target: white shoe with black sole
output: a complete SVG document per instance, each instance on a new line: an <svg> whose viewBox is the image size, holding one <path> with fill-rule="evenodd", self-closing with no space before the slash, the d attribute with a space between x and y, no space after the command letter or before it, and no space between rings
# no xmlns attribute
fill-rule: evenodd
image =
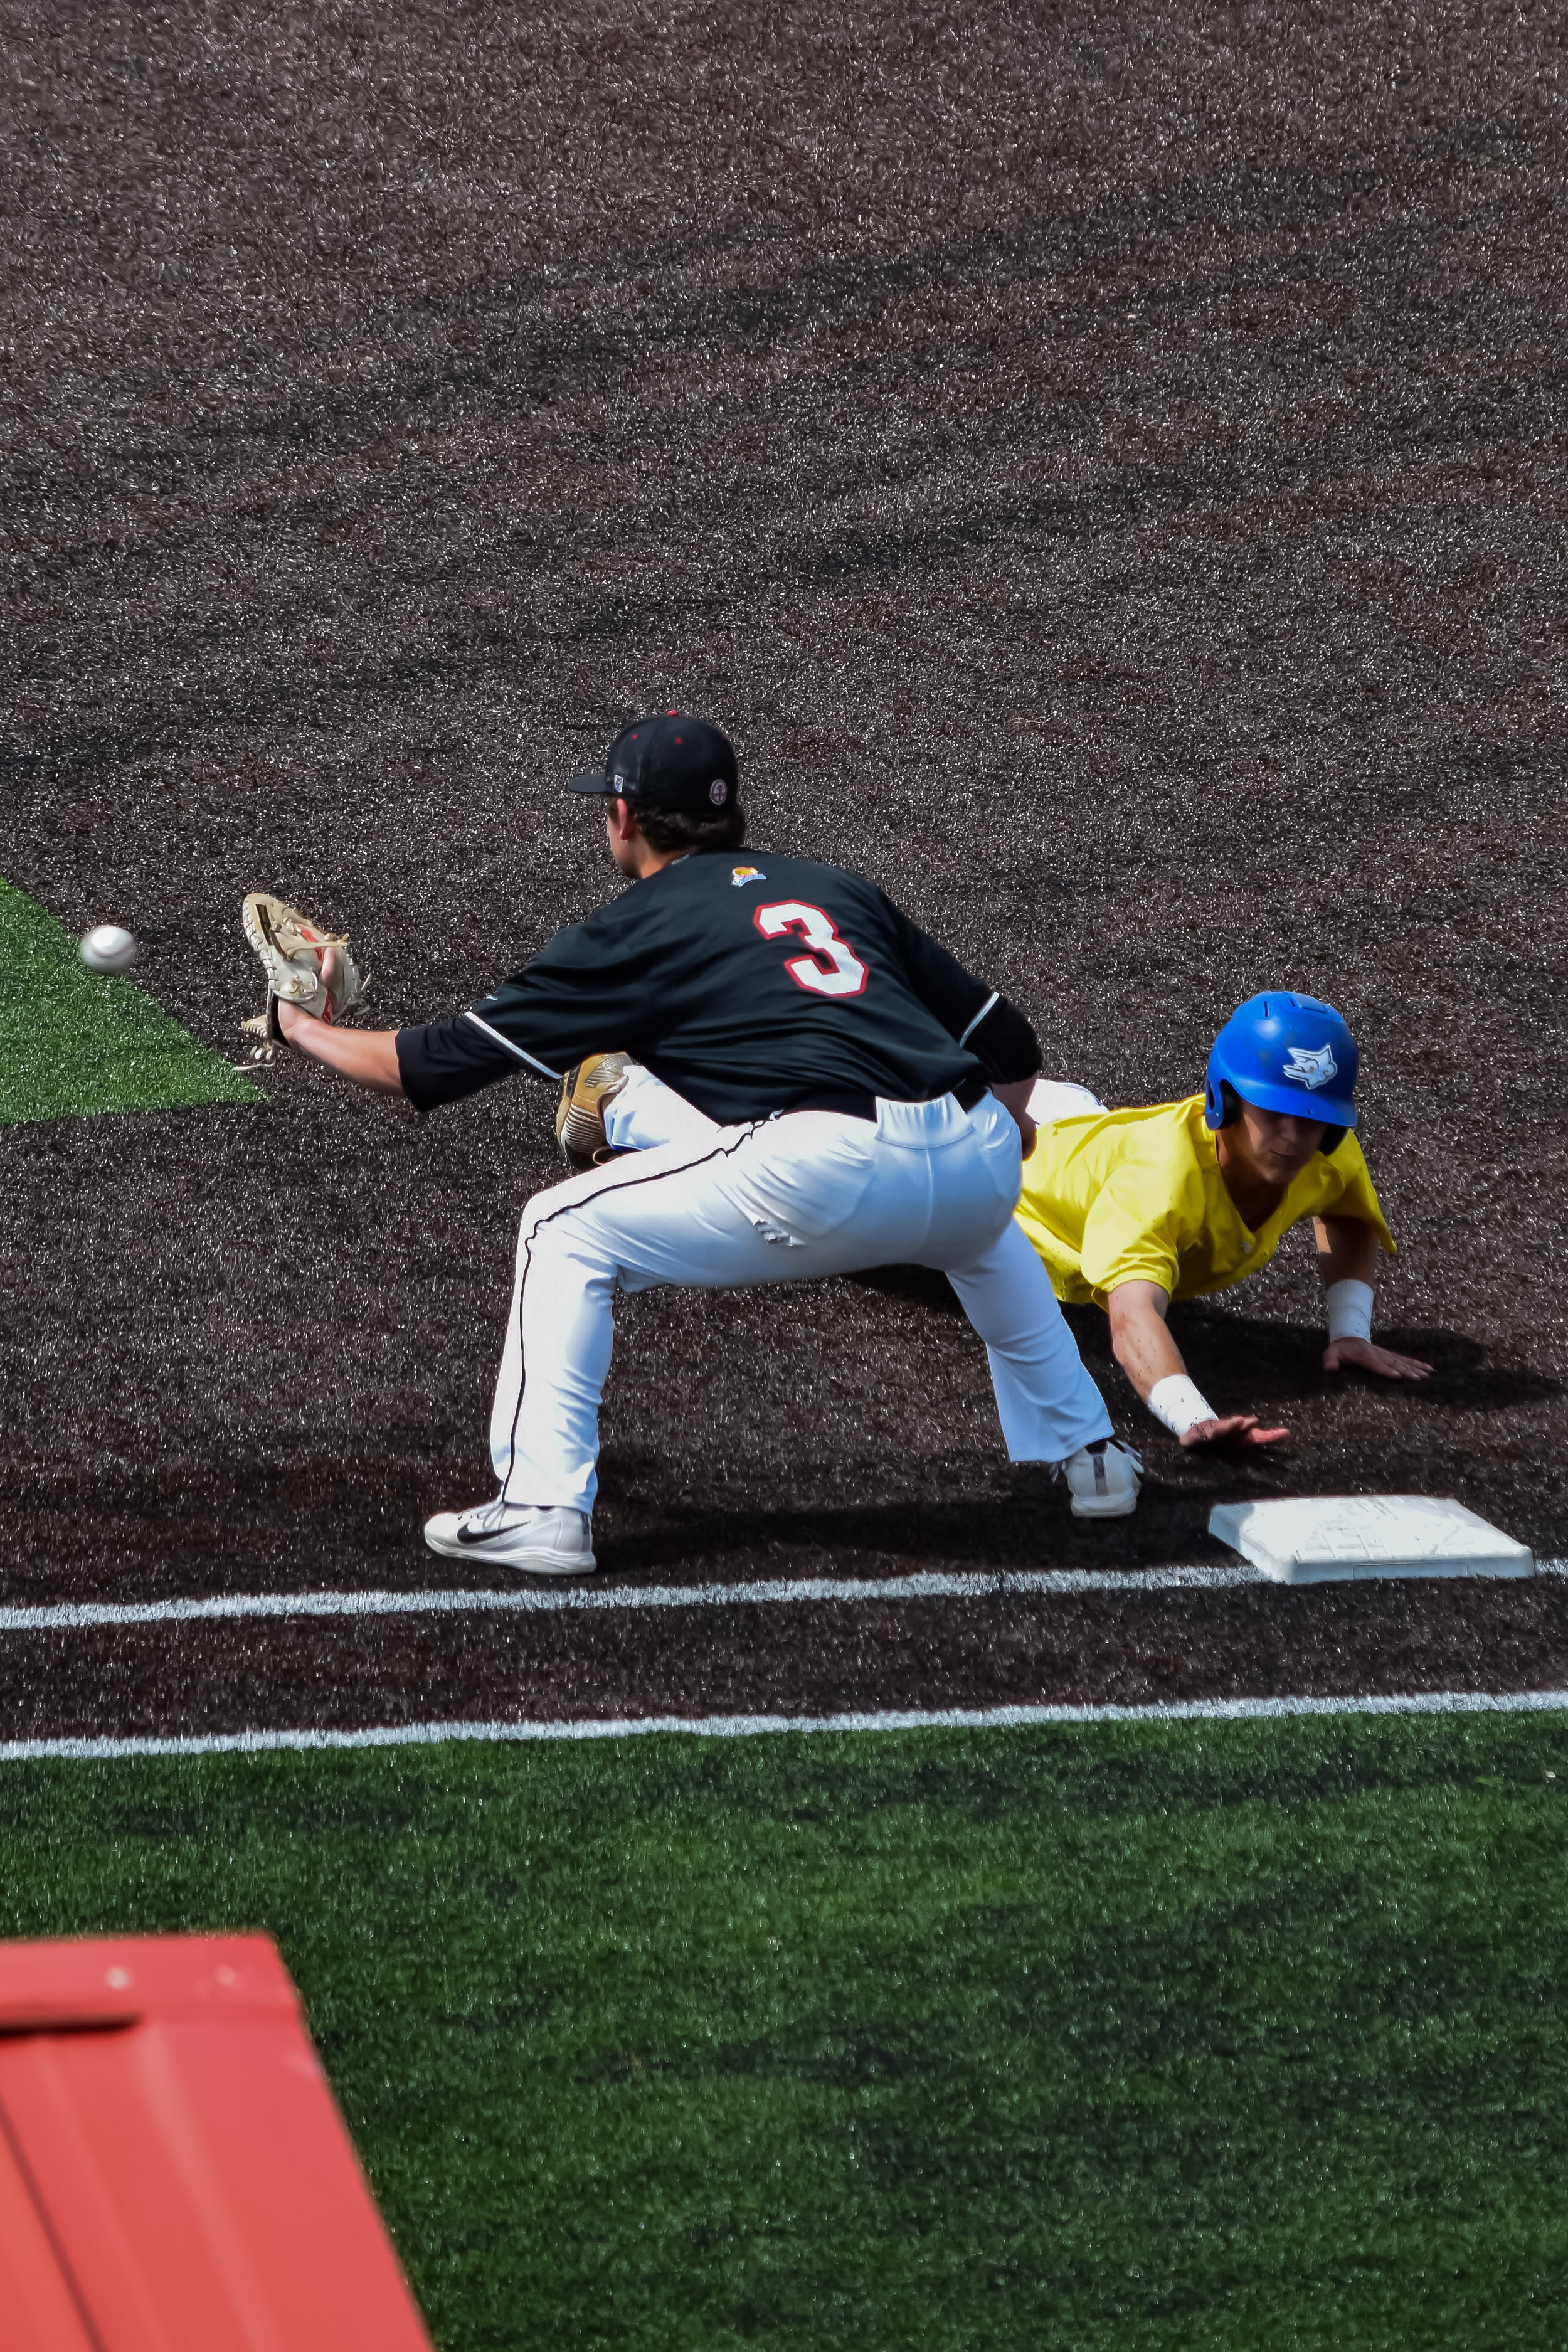
<svg viewBox="0 0 1568 2352"><path fill-rule="evenodd" d="M461 1511L437 1514L425 1524L425 1539L434 1552L479 1565L502 1567L535 1575L568 1576L594 1571L597 1566L592 1546L589 1517L574 1508L512 1505L498 1500Z"/></svg>
<svg viewBox="0 0 1568 2352"><path fill-rule="evenodd" d="M1073 1516L1087 1518L1106 1518L1130 1516L1138 1503L1142 1465L1140 1454L1115 1437L1094 1442L1079 1450L1059 1465L1069 1489Z"/></svg>

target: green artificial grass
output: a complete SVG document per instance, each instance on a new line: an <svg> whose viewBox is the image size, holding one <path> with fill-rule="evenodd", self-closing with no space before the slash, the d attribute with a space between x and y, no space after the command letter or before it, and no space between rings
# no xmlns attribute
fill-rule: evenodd
<svg viewBox="0 0 1568 2352"><path fill-rule="evenodd" d="M1018 2347L1560 2347L1568 2330L1568 2031L1563 2001L1568 1886L1568 1717L1521 1716L766 1738L723 1743L666 1736L607 1742L6 1767L0 1770L0 1931L9 1935L264 1927L277 1937L440 2346Z"/></svg>
<svg viewBox="0 0 1568 2352"><path fill-rule="evenodd" d="M43 1119L89 1113L153 1109L209 1103L258 1103L259 1090L155 1006L128 977L93 973L81 962L77 943L52 917L20 891L0 879L0 1122Z"/></svg>

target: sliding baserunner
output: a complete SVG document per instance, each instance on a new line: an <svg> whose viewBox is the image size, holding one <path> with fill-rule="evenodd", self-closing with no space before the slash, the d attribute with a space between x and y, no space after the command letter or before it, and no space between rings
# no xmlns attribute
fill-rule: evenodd
<svg viewBox="0 0 1568 2352"><path fill-rule="evenodd" d="M1373 1342L1373 1286L1379 1252L1395 1248L1354 1132L1359 1053L1346 1023L1331 1005L1285 991L1252 996L1232 1014L1211 1048L1204 1093L1173 1103L1110 1110L1085 1089L1042 1081L1029 1098L1037 1138L1024 1171L1017 1220L1047 1265L1058 1298L1107 1308L1114 1353L1150 1411L1188 1447L1226 1440L1263 1446L1288 1436L1248 1412L1218 1412L1191 1379L1165 1321L1170 1303L1227 1289L1267 1264L1291 1225L1313 1219L1330 1339L1321 1360L1330 1371L1352 1366L1392 1380L1422 1381L1431 1367Z"/></svg>
<svg viewBox="0 0 1568 2352"><path fill-rule="evenodd" d="M344 1029L279 999L275 1017L288 1041L352 1079L433 1109L521 1071L552 1079L609 1045L626 1046L702 1118L700 1134L581 1174L530 1201L521 1222L513 1296L489 1432L497 1496L428 1522L426 1538L437 1551L545 1575L589 1570L600 1400L611 1354L614 1294L667 1284L726 1287L849 1272L900 1259L945 1270L987 1349L1003 1432L1011 1458L1061 1465L1079 1517L1123 1516L1137 1503L1138 1457L1116 1443L1103 1402L1080 1360L1044 1267L1016 1223L1024 1106L1040 1067L1033 1028L859 876L803 859L740 850L745 835L733 749L712 726L674 712L641 720L615 739L603 771L574 779L571 790L605 798L610 854L633 887L458 1017L393 1033Z"/></svg>
<svg viewBox="0 0 1568 2352"><path fill-rule="evenodd" d="M1189 1447L1226 1440L1262 1446L1288 1436L1248 1412L1217 1412L1190 1378L1165 1319L1170 1303L1226 1289L1266 1265L1292 1224L1313 1219L1329 1327L1324 1369L1355 1367L1392 1380L1425 1380L1431 1367L1373 1343L1371 1322L1377 1253L1395 1247L1354 1134L1358 1049L1340 1013L1321 1002L1284 992L1254 996L1233 1014L1211 1049L1204 1093L1173 1103L1109 1109L1085 1087L1041 1079L1027 1097L1034 1143L1024 1164L1017 1223L1037 1251L1060 1300L1107 1308L1115 1354L1147 1407ZM557 1123L565 1149L626 1150L701 1135L708 1122L625 1054L598 1057L570 1076Z"/></svg>

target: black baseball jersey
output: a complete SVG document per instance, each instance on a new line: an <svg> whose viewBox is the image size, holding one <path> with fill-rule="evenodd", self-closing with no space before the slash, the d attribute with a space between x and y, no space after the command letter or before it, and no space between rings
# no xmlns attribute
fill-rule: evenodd
<svg viewBox="0 0 1568 2352"><path fill-rule="evenodd" d="M396 1049L405 1092L424 1111L521 1071L554 1078L594 1053L625 1049L691 1104L722 1125L757 1119L825 1096L849 1095L925 1101L974 1085L1034 1076L1040 1065L1033 1030L1018 1012L972 975L863 876L808 860L748 850L690 854L643 878L584 922L560 932L537 957L469 1010L448 1021L397 1032Z"/></svg>

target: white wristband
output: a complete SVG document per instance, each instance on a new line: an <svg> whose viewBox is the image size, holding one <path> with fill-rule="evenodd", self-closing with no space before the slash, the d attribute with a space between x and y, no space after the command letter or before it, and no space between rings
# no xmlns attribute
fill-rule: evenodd
<svg viewBox="0 0 1568 2352"><path fill-rule="evenodd" d="M1212 1406L1186 1374L1166 1375L1152 1386L1147 1401L1149 1408L1158 1420L1179 1437L1197 1423L1217 1418Z"/></svg>
<svg viewBox="0 0 1568 2352"><path fill-rule="evenodd" d="M1371 1340L1373 1292L1372 1285L1356 1280L1342 1279L1329 1286L1326 1295L1330 1342L1349 1339Z"/></svg>

